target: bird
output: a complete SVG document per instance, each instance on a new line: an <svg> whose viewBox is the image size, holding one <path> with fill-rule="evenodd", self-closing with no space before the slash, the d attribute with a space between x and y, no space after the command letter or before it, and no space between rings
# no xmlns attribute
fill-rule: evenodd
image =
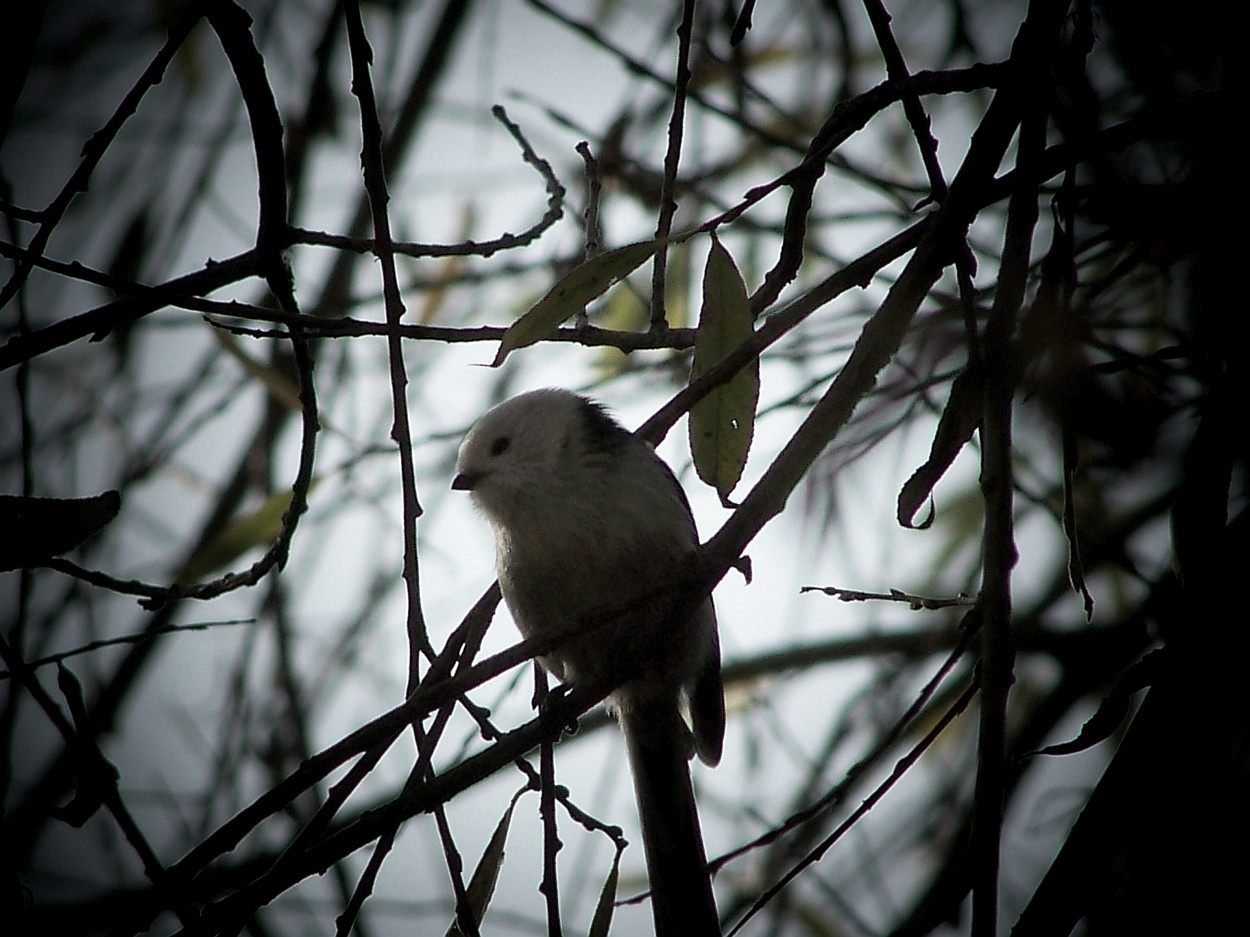
<svg viewBox="0 0 1250 937"><path fill-rule="evenodd" d="M599 402L567 390L548 388L523 393L493 407L468 431L459 448L452 488L465 491L492 528L496 549L496 570L502 596L523 637L564 635L540 660L546 670L566 685L603 681L619 684L609 699L625 738L640 820L657 937L701 937L721 934L688 764L693 754L710 767L721 759L725 729L725 714L716 613L710 593L692 602L688 588L672 585L681 566L698 554L699 542L693 514L680 482L647 441L624 428Z"/></svg>

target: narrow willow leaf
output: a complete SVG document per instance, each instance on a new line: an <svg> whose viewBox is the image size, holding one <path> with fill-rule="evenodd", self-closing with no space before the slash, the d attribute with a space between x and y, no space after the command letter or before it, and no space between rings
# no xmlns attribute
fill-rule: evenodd
<svg viewBox="0 0 1250 937"><path fill-rule="evenodd" d="M417 320L422 325L434 324L438 319L442 311L450 289L465 266L465 255L452 254L442 259L433 276L433 282L423 293ZM460 242L469 240L477 221L477 213L471 201L462 207L458 226L450 241ZM415 267L420 263L414 258L404 258Z"/></svg>
<svg viewBox="0 0 1250 937"><path fill-rule="evenodd" d="M284 515L290 506L292 493L289 489L272 494L251 513L235 520L205 545L187 562L178 579L184 583L201 579L226 567L250 549L269 545L281 532ZM309 495L317 487L319 480L314 477L309 485Z"/></svg>
<svg viewBox="0 0 1250 937"><path fill-rule="evenodd" d="M0 571L34 565L73 549L99 531L117 515L122 503L118 491L111 490L95 496L76 499L61 499L0 495Z"/></svg>
<svg viewBox="0 0 1250 937"><path fill-rule="evenodd" d="M297 386L276 368L253 358L244 351L236 336L221 328L213 328L212 333L224 350L237 360L247 373L261 382L273 398L288 409L297 413L302 409Z"/></svg>
<svg viewBox="0 0 1250 937"><path fill-rule="evenodd" d="M1069 419L1064 418L1062 429L1063 496L1062 527L1069 549L1068 573L1071 585L1082 597L1087 624L1091 622L1094 609L1094 600L1087 583L1080 547L1075 500L1075 479L1078 462L1078 441L1077 434Z"/></svg>
<svg viewBox="0 0 1250 937"><path fill-rule="evenodd" d="M479 926L492 899L505 855L505 845L515 805L523 790L514 796L492 835L466 889L467 909ZM446 933L446 937L464 937L464 933L457 920L453 920Z"/></svg>
<svg viewBox="0 0 1250 937"><path fill-rule="evenodd" d="M631 332L645 330L649 321L648 309L642 298L629 282L617 283L601 305L596 317L598 326L608 329ZM627 354L610 345L604 345L598 351L596 363L596 382L607 380L620 374L630 359Z"/></svg>
<svg viewBox="0 0 1250 937"><path fill-rule="evenodd" d="M686 328L692 315L690 297L690 290L694 272L693 246L687 242L673 247L668 254L665 276L665 288L664 311L669 328Z"/></svg>
<svg viewBox="0 0 1250 937"><path fill-rule="evenodd" d="M1094 713L1083 725L1076 738L1066 742L1054 744L1033 752L1029 755L1066 755L1086 750L1107 739L1124 723L1130 712L1133 694L1153 684L1161 675L1166 663L1166 651L1160 648L1151 651L1126 669L1110 692L1102 701Z"/></svg>
<svg viewBox="0 0 1250 937"><path fill-rule="evenodd" d="M93 743L74 746L75 792L70 802L63 807L54 808L51 812L52 816L74 827L82 827L116 792L120 772L100 751ZM58 662L57 669L58 685L65 696L76 728L82 733L89 734L92 730L80 683L75 675L62 662Z"/></svg>
<svg viewBox="0 0 1250 937"><path fill-rule="evenodd" d="M601 891L592 920L588 937L608 937L613 915L619 876L619 863L622 851L618 848L615 854L612 867Z"/></svg>
<svg viewBox="0 0 1250 937"><path fill-rule="evenodd" d="M575 268L554 285L552 289L505 331L491 367L499 367L511 351L533 344L551 335L562 323L582 310L592 300L604 293L611 285L629 274L650 257L664 242L659 239L627 245L598 255Z"/></svg>
<svg viewBox="0 0 1250 937"><path fill-rule="evenodd" d="M728 497L740 478L747 459L753 435L755 413L759 392L759 368L757 358L697 403L691 410L689 421L690 447L696 471L704 482L715 487L723 503L729 504ZM730 254L714 236L704 275L702 304L690 380L694 382L753 334L753 323L745 284Z"/></svg>

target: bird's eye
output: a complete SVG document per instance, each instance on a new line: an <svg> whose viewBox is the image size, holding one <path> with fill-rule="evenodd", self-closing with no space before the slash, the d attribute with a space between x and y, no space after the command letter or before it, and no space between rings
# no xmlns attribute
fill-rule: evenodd
<svg viewBox="0 0 1250 937"><path fill-rule="evenodd" d="M505 452L509 447L511 441L509 437L500 437L492 443L490 451L492 456L498 456Z"/></svg>

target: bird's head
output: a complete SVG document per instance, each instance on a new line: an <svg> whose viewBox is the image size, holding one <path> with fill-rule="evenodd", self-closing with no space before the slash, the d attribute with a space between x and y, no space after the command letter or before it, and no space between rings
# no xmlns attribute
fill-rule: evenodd
<svg viewBox="0 0 1250 937"><path fill-rule="evenodd" d="M459 449L453 489L470 491L475 503L492 519L506 522L511 509L525 498L556 488L580 459L585 436L587 408L595 406L583 398L564 390L546 389L525 393L499 404L484 415L465 437Z"/></svg>

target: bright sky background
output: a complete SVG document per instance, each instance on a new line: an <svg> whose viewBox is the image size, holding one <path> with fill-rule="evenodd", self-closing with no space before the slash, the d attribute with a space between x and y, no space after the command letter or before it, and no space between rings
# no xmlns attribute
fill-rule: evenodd
<svg viewBox="0 0 1250 937"><path fill-rule="evenodd" d="M467 207L478 239L519 231L540 216L545 200L541 182L488 111L501 102L570 191L565 217L537 246L499 263L561 256L581 245L582 166L573 149L582 136L548 119L547 106L596 131L623 99L655 100L650 87L523 2L480 4L473 26L456 50L452 78L439 89L434 119L391 184L391 220L400 238L432 242L458 240ZM716 593L726 660L789 644L922 624L905 608L847 604L797 591L808 583L876 591L917 588L943 537L900 529L893 516L898 489L928 452L932 422L925 420L837 475L833 491L804 489L750 547L754 582L731 573ZM285 575L298 583L295 616L300 623L297 656L313 674L335 645L323 627L349 613L377 557L390 557L398 580L402 552L397 460L383 453L345 473L334 470L364 447L387 443L390 399L383 339L344 340L324 357L317 373L325 409L316 488ZM486 368L493 345L410 346L410 400L420 495L428 511L420 526L424 611L437 647L493 577L491 536L464 496L448 490L455 442L487 403L498 374ZM837 666L751 688L761 705L745 718L734 695L725 761L715 772L695 767L710 855L735 846L793 808L778 798L794 789L826 728L859 693L876 665ZM130 789L162 796L192 789L208 757L202 728L219 714L242 628L167 642L159 666L128 710L129 729L109 745ZM210 393L223 391L220 416L125 508L139 522L107 565L114 574L159 581L169 559L156 532L193 530L252 425L262 399L254 383L235 395L224 393L240 375L217 374ZM233 254L250 244L255 195L250 141L241 123L228 129L231 156L202 209L168 238L166 277ZM152 53L145 44L125 75L101 75L55 120L13 137L4 160L35 204L61 182L77 157L72 134L100 124ZM321 704L317 743L321 747L401 701L406 671L402 595L396 591L359 662L359 681L335 686ZM602 732L564 747L558 774L584 808L625 826L631 842L639 843L622 747L614 732ZM378 900L442 900L449 888L432 822L410 822L378 885ZM527 795L515 822L494 908L537 918L541 847L534 795ZM357 138L320 158L304 227L341 232L360 186ZM179 377L218 339L190 313L169 312L177 327L144 332L142 379L151 388ZM452 803L449 816L470 869L520 777L504 772ZM586 387L599 352L560 344L517 352L512 392L548 385ZM154 160L169 159L160 130L172 116L155 105L139 114L154 130L102 166L118 200L142 186ZM568 829L561 859L566 889L594 898L611 859L609 842ZM595 393L632 429L675 391L646 373L614 380ZM466 324L506 324L551 284L547 271L485 289ZM729 515L691 470L683 421L659 447L690 495L705 540ZM642 59L670 67L652 5L620 4L614 35ZM55 482L62 495L87 495L108 484L118 442L103 433L98 462L86 457ZM874 838L889 839L898 816L890 801L827 859L831 868L855 869ZM790 410L761 419L756 452L737 494L744 494L796 423ZM67 226L52 254L101 264L116 234ZM279 96L301 85L274 68L311 44L295 18L281 20L269 68ZM688 126L685 165L712 161L728 130L722 121L697 118ZM617 199L605 225L610 247L647 236L655 220ZM764 366L761 412L791 395L809 375L784 362ZM1067 827L1018 817L1009 832L1039 865L1050 860L1045 844ZM206 35L199 63L179 63L206 85L205 101L222 101L231 92ZM514 693L479 692L504 727L528 718L529 676ZM297 293L315 295L332 252L303 247L295 255ZM256 597L245 594L185 608L184 622L248 616ZM426 9L410 36L371 35L384 87L389 44L415 55L431 10ZM1056 529L1022 530L1025 558L1044 555L1047 567L1063 544ZM772 810L750 829L726 825L722 807L748 799ZM836 74L808 75L782 66L764 74L780 93L801 81L832 88ZM762 3L752 41L793 41L795 24L775 23ZM411 749L399 745L379 768L376 793L405 775ZM960 493L975 480L976 464L966 451L937 493ZM968 137L938 124L943 164L953 173ZM868 198L857 186L834 175L823 187L849 211ZM746 719L782 742L763 764L742 727ZM646 906L621 909L615 933L628 935L650 925ZM517 638L501 609L483 653L512 645ZM883 286L836 301L832 311L871 309ZM210 135L219 132L216 106L180 116ZM641 849L626 854L624 894L643 879ZM357 383L336 388L333 361L350 354ZM903 799L923 783L951 780L926 768L893 795ZM819 518L820 497L833 497L842 512L829 530ZM1076 779L1101 762L1095 753L1064 761ZM125 631L136 620L132 601L118 599L116 626ZM760 206L759 217L775 219L784 208L784 194ZM86 346L53 360L70 368L93 354ZM279 479L293 475L297 440L293 434ZM343 513L339 499L386 491ZM432 276L439 262L426 260L400 269ZM271 679L263 649L249 678ZM569 922L588 921L589 905L567 908ZM262 345L239 338L244 353L262 358ZM907 46L924 68L922 34ZM377 277L356 284L359 296L379 289ZM410 316L421 309L422 295L406 294ZM873 243L881 228L864 225L863 246ZM1017 22L1005 12L1004 49ZM837 251L849 260L861 245L846 242ZM859 156L874 144L870 137L852 144ZM750 859L725 874L750 875ZM252 285L231 295L255 300ZM1049 818L1065 814L1061 794ZM1017 576L1027 594L1028 566ZM700 270L706 242L694 252Z"/></svg>

